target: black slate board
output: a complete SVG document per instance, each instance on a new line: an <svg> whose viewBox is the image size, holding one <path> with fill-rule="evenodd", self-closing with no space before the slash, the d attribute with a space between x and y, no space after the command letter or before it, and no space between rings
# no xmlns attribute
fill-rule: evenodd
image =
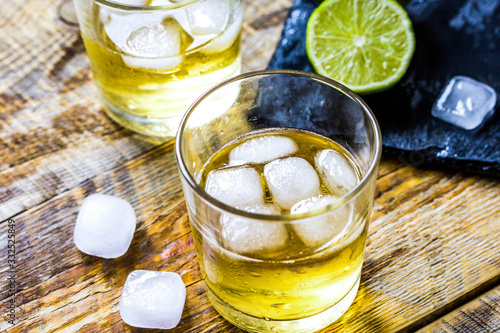
<svg viewBox="0 0 500 333"><path fill-rule="evenodd" d="M382 131L384 150L384 156L394 156L405 162L417 165L428 164L439 164L452 168L500 176L500 116L498 102L493 116L478 129L469 131L448 124L431 116L431 108L445 84L455 75L465 75L490 85L499 93L500 89L500 0L412 0L405 7L413 23L416 39L416 50L408 71L398 84L385 92L362 96L376 115ZM307 20L318 4L313 0L296 0L292 7L277 48L267 68L278 69L295 69L313 72L314 70L307 57L305 46L305 33Z"/></svg>

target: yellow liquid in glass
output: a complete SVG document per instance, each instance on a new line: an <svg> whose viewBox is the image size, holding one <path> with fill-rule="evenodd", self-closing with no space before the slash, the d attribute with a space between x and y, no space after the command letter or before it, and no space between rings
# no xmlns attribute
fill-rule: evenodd
<svg viewBox="0 0 500 333"><path fill-rule="evenodd" d="M93 36L81 32L99 91L106 107L132 117L128 120L118 119L116 115L110 115L117 121L140 132L148 132L148 129L137 128L138 125L130 124L137 117L163 120L174 119L172 132L176 129L176 123L195 99L212 86L241 72L240 48L241 32L241 25L236 17L233 22L228 23L228 28L217 35L213 34L205 36L190 35L173 16L168 16L159 23L152 24L144 23L144 27L134 22L144 17L145 21L149 14L139 14L130 21L137 26L127 31L130 37L121 39L122 47L115 43L120 35L119 27L108 28L110 20L122 20L126 26L125 16L110 15L111 19L103 19L106 8L95 4L92 25ZM144 36L147 30L164 29L165 35L174 32L180 36L180 53L170 57L142 56L130 52L131 38L141 33L141 28ZM147 50L154 50L155 46L144 44ZM226 44L217 46L222 39Z"/></svg>
<svg viewBox="0 0 500 333"><path fill-rule="evenodd" d="M313 316L333 307L347 295L357 284L360 274L368 226L369 211L354 213L355 219L345 228L351 228L347 234L336 241L321 248L311 246L303 242L290 225L283 221L267 223L285 223L288 235L286 246L275 250L240 254L223 248L224 240L220 236L202 232L203 222L194 217L191 222L201 268L209 295L215 294L223 305L215 306L222 315L238 325L238 319L234 309L248 316L277 322L271 331L281 326L279 321L296 320ZM314 166L314 155L324 149L333 149L341 153L350 163L355 174L361 179L361 173L352 155L334 141L310 132L291 129L279 129L247 135L228 144L210 158L202 171L200 186L204 187L209 172L228 165L230 150L247 140L264 135L278 135L290 137L297 143L298 151L294 155L305 159ZM327 186L321 183L321 190L324 195L330 194ZM264 165L252 165L261 173ZM266 187L266 202L270 201L268 189ZM282 210L282 214L289 213Z"/></svg>

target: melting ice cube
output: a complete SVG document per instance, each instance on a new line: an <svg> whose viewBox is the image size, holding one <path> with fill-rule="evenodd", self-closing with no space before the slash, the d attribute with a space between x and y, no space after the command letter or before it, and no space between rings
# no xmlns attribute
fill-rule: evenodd
<svg viewBox="0 0 500 333"><path fill-rule="evenodd" d="M243 15L243 10L241 4L238 8L233 8L233 15L234 17L228 28L221 34L213 39L209 44L204 47L202 51L205 53L210 53L219 52L224 50L228 48L234 43L241 31Z"/></svg>
<svg viewBox="0 0 500 333"><path fill-rule="evenodd" d="M287 239L287 232L283 223L269 221L263 222L242 217L235 217L234 215L226 213L221 216L222 236L222 243L229 249L242 254L249 253L254 253L258 251L265 251L274 250L279 248L285 246ZM281 210L275 204L263 204L261 205L246 207L243 209L248 212L269 215L281 215Z"/></svg>
<svg viewBox="0 0 500 333"><path fill-rule="evenodd" d="M287 157L289 158L275 160L265 165L264 169L264 173L267 183L276 203L283 209L288 210L297 202L309 197L315 196L320 194L320 185L318 176L315 170L307 161L302 158L296 157Z"/></svg>
<svg viewBox="0 0 500 333"><path fill-rule="evenodd" d="M469 130L471 130L479 126L493 109L496 103L496 93L493 88L485 84L470 78L462 76L456 76L450 80L432 107L432 115L435 117L459 127Z"/></svg>
<svg viewBox="0 0 500 333"><path fill-rule="evenodd" d="M120 314L125 323L135 327L161 329L170 329L177 326L181 318L186 297L186 288L181 278L178 274L170 272L163 272L143 270L137 270L130 273L127 278L123 288L119 305Z"/></svg>
<svg viewBox="0 0 500 333"><path fill-rule="evenodd" d="M170 70L176 67L182 60L181 50L185 45L190 43L192 39L178 22L173 17L167 17L163 14L157 13L151 13L131 14L125 15L116 13L112 10L101 8L101 20L104 26L104 30L111 41L122 51L127 54L122 55L123 60L129 67L147 69L158 71L163 71Z"/></svg>
<svg viewBox="0 0 500 333"><path fill-rule="evenodd" d="M178 55L180 53L181 43L180 30L172 24L157 24L140 27L131 33L127 40L127 44L129 48L129 53L144 57L165 57Z"/></svg>
<svg viewBox="0 0 500 333"><path fill-rule="evenodd" d="M191 32L195 35L218 34L223 31L228 23L230 15L230 4L228 0L203 0L186 8L187 18L191 28Z"/></svg>
<svg viewBox="0 0 500 333"><path fill-rule="evenodd" d="M352 166L343 155L335 150L327 149L319 152L315 157L316 166L324 182L333 194L339 197L346 193L356 186L358 180Z"/></svg>
<svg viewBox="0 0 500 333"><path fill-rule="evenodd" d="M345 205L334 210L317 216L305 219L292 225L297 234L304 243L311 247L321 247L330 244L344 235L347 226L350 222L352 218L352 210L351 205ZM291 207L291 214L301 214L315 210L335 202L338 198L334 196L321 196L309 198L299 202Z"/></svg>
<svg viewBox="0 0 500 333"><path fill-rule="evenodd" d="M74 243L79 250L85 253L105 258L114 258L119 257L126 253L132 240L136 225L136 217L132 206L126 201L117 197L113 196L95 193L84 199L82 206L78 214L74 232Z"/></svg>
<svg viewBox="0 0 500 333"><path fill-rule="evenodd" d="M248 163L266 163L281 157L285 157L294 154L298 149L296 144L291 138L280 136L264 136L248 140L231 151L229 157L230 158L229 165L240 165Z"/></svg>
<svg viewBox="0 0 500 333"><path fill-rule="evenodd" d="M100 20L106 34L109 38L117 47L119 49L125 52L128 50L127 40L134 30L142 26L160 24L166 16L152 13L137 14L123 13L112 8L104 7L100 7L99 16L100 14Z"/></svg>
<svg viewBox="0 0 500 333"><path fill-rule="evenodd" d="M261 179L259 173L254 169L250 167L240 167L236 168L219 169L210 172L207 178L205 189L207 193L216 199L228 205L238 208L255 205L264 204L264 192Z"/></svg>
<svg viewBox="0 0 500 333"><path fill-rule="evenodd" d="M143 26L133 31L127 39L128 52L131 56L123 56L124 62L129 66L135 68L153 69L159 71L164 71L172 69L181 63L182 59L181 52L182 46L186 33L178 22L170 17L158 24Z"/></svg>

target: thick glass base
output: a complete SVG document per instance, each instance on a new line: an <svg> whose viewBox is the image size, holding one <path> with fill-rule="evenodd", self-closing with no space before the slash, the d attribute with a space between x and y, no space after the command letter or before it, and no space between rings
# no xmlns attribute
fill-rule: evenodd
<svg viewBox="0 0 500 333"><path fill-rule="evenodd" d="M110 118L122 126L135 132L152 136L167 137L171 137L175 136L182 116L167 118L149 118L132 115L117 108L103 99L104 109Z"/></svg>
<svg viewBox="0 0 500 333"><path fill-rule="evenodd" d="M211 291L211 290L205 283L205 289L211 303L217 311L220 314L227 320L236 326L249 332L256 332L260 333L269 332L305 333L318 331L332 323L342 316L347 310L355 299L359 287L360 279L359 277L348 294L336 304L330 308L320 313L310 317L293 320L276 320L253 317L239 311L227 304Z"/></svg>
<svg viewBox="0 0 500 333"><path fill-rule="evenodd" d="M239 57L232 65L208 74L185 79L171 83L164 87L153 90L147 90L140 96L133 96L135 105L140 101L140 108L148 112L143 111L141 115L137 115L117 107L102 93L101 98L104 105L104 109L109 117L116 122L124 127L136 132L150 136L167 137L172 137L176 135L181 119L191 104L207 90L213 86L229 78L237 75L241 73L241 60Z"/></svg>

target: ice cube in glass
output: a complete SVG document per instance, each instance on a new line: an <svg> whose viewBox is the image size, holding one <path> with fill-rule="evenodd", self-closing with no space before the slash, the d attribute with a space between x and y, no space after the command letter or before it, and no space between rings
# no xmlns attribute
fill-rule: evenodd
<svg viewBox="0 0 500 333"><path fill-rule="evenodd" d="M283 209L288 210L296 203L304 199L320 194L320 184L318 176L315 170L305 159L298 157L289 157L282 159L277 159L265 165L264 170L264 174L270 191L276 203Z"/></svg>
<svg viewBox="0 0 500 333"><path fill-rule="evenodd" d="M339 239L345 234L347 226L352 219L352 207L349 205L343 205L336 209L319 215L314 217L306 218L303 223L293 224L293 228L301 240L310 247L322 247L331 243ZM299 202L291 207L291 214L301 214L316 210L334 203L339 198L329 195L322 195L310 198Z"/></svg>
<svg viewBox="0 0 500 333"><path fill-rule="evenodd" d="M358 179L352 165L349 162L344 155L333 149L326 149L317 153L315 160L316 167L321 177L332 193L339 197L345 194L356 186L358 182Z"/></svg>
<svg viewBox="0 0 500 333"><path fill-rule="evenodd" d="M230 4L228 0L205 0L195 4L195 5L186 8L187 18L191 28L191 32L195 35L218 34L223 31L229 21L230 13Z"/></svg>
<svg viewBox="0 0 500 333"><path fill-rule="evenodd" d="M250 167L235 167L215 170L210 172L208 176L205 188L208 194L220 201L235 208L241 208L252 205L264 204L264 191L259 173L254 169Z"/></svg>
<svg viewBox="0 0 500 333"><path fill-rule="evenodd" d="M260 163L266 163L276 159L294 154L298 149L297 144L290 138L282 136L273 135L269 136L264 136L251 139L234 148L230 153L229 158L230 158L229 165L241 165L249 163L259 164Z"/></svg>
<svg viewBox="0 0 500 333"><path fill-rule="evenodd" d="M255 253L261 251L271 251L285 246L287 239L287 231L284 225L278 222L260 221L233 215L228 213L221 215L222 239L223 245L227 248L241 254L250 253ZM274 204L264 204L245 207L243 210L251 213L267 215L281 215L281 210Z"/></svg>

